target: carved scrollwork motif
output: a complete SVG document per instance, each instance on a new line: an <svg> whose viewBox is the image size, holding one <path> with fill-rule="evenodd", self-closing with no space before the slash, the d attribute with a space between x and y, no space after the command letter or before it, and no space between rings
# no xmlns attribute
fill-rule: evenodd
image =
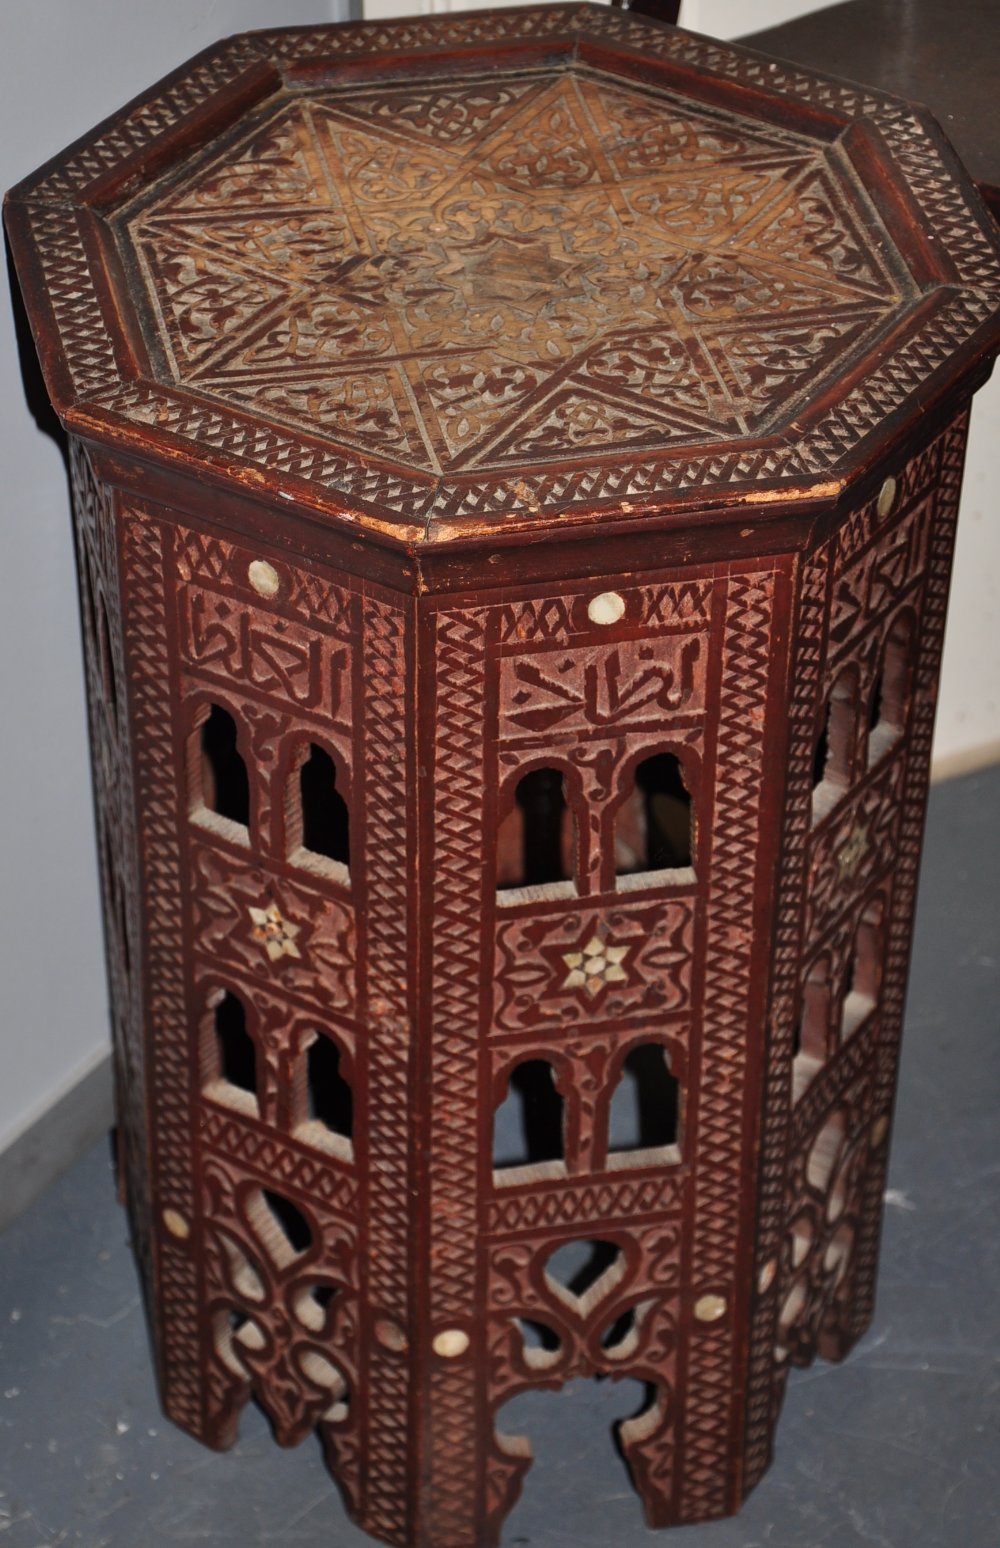
<svg viewBox="0 0 1000 1548"><path fill-rule="evenodd" d="M791 1213L782 1274L782 1303L778 1320L777 1361L801 1365L809 1364L817 1352L836 1358L843 1352L838 1336L841 1309L850 1299L856 1241L860 1223L871 1113L870 1070L824 1113L800 1150L790 1180Z"/></svg>
<svg viewBox="0 0 1000 1548"><path fill-rule="evenodd" d="M278 982L323 1010L324 1006L350 1012L356 1001L354 924L352 911L336 900L288 879L279 886L262 870L247 866L245 858L211 844L193 843L192 870L195 886L191 913L201 949L214 961L225 962L270 984ZM252 910L266 912L275 909L273 927L258 923Z"/></svg>
<svg viewBox="0 0 1000 1548"><path fill-rule="evenodd" d="M527 1442L504 1432L501 1408L523 1389L559 1386L576 1377L625 1374L645 1382L652 1396L641 1420L626 1421L619 1435L634 1477L640 1485L650 1518L661 1518L672 1497L675 1411L673 1399L678 1346L680 1233L674 1221L606 1231L600 1242L586 1244L593 1256L578 1280L556 1268L560 1254L582 1246L571 1238L537 1237L531 1242L499 1246L492 1252L490 1278L491 1336L488 1354L493 1411L498 1417L488 1460L491 1506L489 1519L495 1528L512 1505L532 1458Z"/></svg>
<svg viewBox="0 0 1000 1548"><path fill-rule="evenodd" d="M312 1203L299 1207L267 1190L268 1179L242 1174L229 1163L214 1159L205 1169L205 1252L208 1288L206 1308L213 1332L214 1360L226 1372L227 1400L215 1420L224 1434L231 1431L238 1411L252 1390L273 1423L279 1444L295 1445L319 1424L338 1426L348 1423L357 1367L356 1242L353 1230ZM292 1210L304 1235L291 1241L272 1211L274 1200Z"/></svg>
<svg viewBox="0 0 1000 1548"><path fill-rule="evenodd" d="M592 1020L617 1022L636 1015L683 1012L690 1002L694 907L692 901L678 899L646 905L618 905L602 911L581 910L579 905L549 915L537 913L500 922L497 934L495 1024L498 1034L546 1028L573 1030L584 1012ZM602 948L599 952L588 951L595 939Z"/></svg>

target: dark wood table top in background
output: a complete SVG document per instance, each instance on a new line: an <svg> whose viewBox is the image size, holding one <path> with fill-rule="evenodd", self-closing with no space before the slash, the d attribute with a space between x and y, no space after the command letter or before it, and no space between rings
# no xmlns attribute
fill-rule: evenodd
<svg viewBox="0 0 1000 1548"><path fill-rule="evenodd" d="M996 216L1000 217L1000 91L997 60L1000 55L1000 3L996 0L847 0L778 26L745 35L740 41L750 47L834 75L861 82L926 104L939 120Z"/></svg>

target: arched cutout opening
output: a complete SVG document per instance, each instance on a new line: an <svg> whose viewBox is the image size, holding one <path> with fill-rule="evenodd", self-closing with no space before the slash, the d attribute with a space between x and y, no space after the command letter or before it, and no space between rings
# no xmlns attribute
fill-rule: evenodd
<svg viewBox="0 0 1000 1548"><path fill-rule="evenodd" d="M815 1240L815 1225L811 1213L804 1211L792 1221L789 1236L789 1255L792 1269L796 1270L800 1268L809 1256Z"/></svg>
<svg viewBox="0 0 1000 1548"><path fill-rule="evenodd" d="M218 1238L223 1251L226 1273L232 1288L243 1301L262 1306L268 1296L260 1263L246 1253L242 1244L236 1241L226 1232L220 1232Z"/></svg>
<svg viewBox="0 0 1000 1548"><path fill-rule="evenodd" d="M843 1112L838 1110L830 1116L816 1138L810 1150L806 1165L806 1178L809 1185L818 1194L825 1198L846 1141L846 1122Z"/></svg>
<svg viewBox="0 0 1000 1548"><path fill-rule="evenodd" d="M873 765L902 736L908 713L912 667L913 639L913 621L910 614L904 612L894 622L886 639L879 669L869 706L868 762Z"/></svg>
<svg viewBox="0 0 1000 1548"><path fill-rule="evenodd" d="M523 1180L524 1169L530 1169L533 1177L557 1176L564 1174L565 1136L564 1100L558 1089L552 1065L543 1060L527 1060L511 1071L506 1098L497 1108L494 1119L493 1164L496 1184L501 1185Z"/></svg>
<svg viewBox="0 0 1000 1548"><path fill-rule="evenodd" d="M325 749L310 743L297 757L289 784L286 814L290 860L318 873L346 880L350 863L349 813L335 761Z"/></svg>
<svg viewBox="0 0 1000 1548"><path fill-rule="evenodd" d="M836 1230L830 1240L823 1258L823 1269L830 1282L830 1288L836 1288L846 1276L850 1267L854 1252L855 1240L855 1229L850 1223L844 1222Z"/></svg>
<svg viewBox="0 0 1000 1548"><path fill-rule="evenodd" d="M809 1298L808 1286L805 1277L799 1277L793 1282L784 1299L778 1317L778 1333L780 1358L787 1360L792 1336L807 1309Z"/></svg>
<svg viewBox="0 0 1000 1548"><path fill-rule="evenodd" d="M559 1299L575 1308L581 1316L586 1316L618 1286L626 1272L627 1264L621 1249L616 1243L597 1239L573 1239L560 1245L549 1254L544 1263L544 1276L551 1290Z"/></svg>
<svg viewBox="0 0 1000 1548"><path fill-rule="evenodd" d="M800 1097L829 1056L831 1001L832 990L829 958L824 954L811 967L804 983L802 997L801 1018L798 1024L793 1045L793 1101Z"/></svg>
<svg viewBox="0 0 1000 1548"><path fill-rule="evenodd" d="M882 718L884 696L883 691L884 681L883 672L881 667L875 679L869 701L868 725L869 739L869 756L871 762L871 736L879 724Z"/></svg>
<svg viewBox="0 0 1000 1548"><path fill-rule="evenodd" d="M522 1339L521 1356L525 1364L534 1370L546 1369L558 1363L563 1353L563 1346L561 1338L548 1324L527 1318L516 1318L515 1323Z"/></svg>
<svg viewBox="0 0 1000 1548"><path fill-rule="evenodd" d="M610 1103L608 1119L608 1168L636 1166L679 1160L681 1098L679 1082L671 1071L666 1047L658 1043L647 1043L631 1049L623 1063L621 1076Z"/></svg>
<svg viewBox="0 0 1000 1548"><path fill-rule="evenodd" d="M618 808L615 824L615 855L616 873L629 886L628 879L666 871L680 871L690 868L693 862L693 813L691 795L685 783L681 762L675 754L661 751L645 759L636 766L633 788Z"/></svg>
<svg viewBox="0 0 1000 1548"><path fill-rule="evenodd" d="M557 1374L504 1402L495 1416L495 1445L505 1469L498 1473L504 1493L505 1539L513 1544L537 1540L535 1528L551 1499L551 1480L566 1468L565 1437L570 1434L586 1462L580 1485L592 1510L602 1501L625 1499L631 1487L641 1495L651 1520L670 1505L665 1492L672 1484L653 1464L675 1419L675 1406L665 1382L663 1392L618 1370L613 1381L597 1377L564 1379L567 1372L558 1370L565 1351L530 1348L524 1363L541 1371L554 1365ZM637 1531L641 1517L637 1500L634 1509Z"/></svg>
<svg viewBox="0 0 1000 1548"><path fill-rule="evenodd" d="M303 1115L295 1130L300 1138L348 1159L353 1157L354 1108L352 1088L344 1073L342 1052L336 1042L318 1029L305 1051L300 1090L300 1111Z"/></svg>
<svg viewBox="0 0 1000 1548"><path fill-rule="evenodd" d="M247 768L239 749L236 723L231 714L221 706L213 703L199 718L190 743L189 770L192 816L219 831L225 836L245 843L249 840L250 795Z"/></svg>
<svg viewBox="0 0 1000 1548"><path fill-rule="evenodd" d="M846 977L842 1005L842 1037L846 1038L854 1032L876 1007L881 982L883 951L883 904L878 898L865 911L856 930Z"/></svg>
<svg viewBox="0 0 1000 1548"><path fill-rule="evenodd" d="M325 1424L341 1424L348 1418L350 1410L350 1390L346 1377L332 1360L315 1349L309 1348L298 1353L297 1362L302 1372L310 1383L324 1393L328 1399L328 1405L320 1415L321 1422Z"/></svg>
<svg viewBox="0 0 1000 1548"><path fill-rule="evenodd" d="M327 1331L330 1318L330 1310L338 1292L338 1287L328 1283L315 1283L302 1286L297 1291L293 1300L293 1308L296 1316L300 1323L311 1332L320 1333Z"/></svg>
<svg viewBox="0 0 1000 1548"><path fill-rule="evenodd" d="M570 883L573 876L576 838L574 817L567 800L565 776L559 768L546 767L532 770L521 778L516 787L511 808L499 826L497 836L497 887L502 893L524 888Z"/></svg>
<svg viewBox="0 0 1000 1548"><path fill-rule="evenodd" d="M603 1353L610 1359L620 1361L630 1358L637 1348L642 1325L651 1302L641 1302L631 1306L612 1318L602 1331L600 1342Z"/></svg>
<svg viewBox="0 0 1000 1548"><path fill-rule="evenodd" d="M266 1338L258 1323L239 1307L221 1307L214 1312L212 1324L214 1346L222 1363L242 1381L251 1380L251 1370L246 1358L260 1353L266 1346Z"/></svg>
<svg viewBox="0 0 1000 1548"><path fill-rule="evenodd" d="M313 1244L313 1232L302 1211L286 1196L269 1189L255 1188L245 1198L246 1218L265 1253L278 1268L285 1268L309 1251Z"/></svg>
<svg viewBox="0 0 1000 1548"><path fill-rule="evenodd" d="M257 1062L256 1046L247 1029L245 1008L240 998L229 990L215 991L210 1001L211 1020L207 1066L206 1090L215 1099L254 1115L259 1113Z"/></svg>
<svg viewBox="0 0 1000 1548"><path fill-rule="evenodd" d="M844 669L835 681L824 709L815 747L813 774L813 816L817 820L832 808L851 784L855 769L855 755L858 733L859 685L857 669L852 666Z"/></svg>

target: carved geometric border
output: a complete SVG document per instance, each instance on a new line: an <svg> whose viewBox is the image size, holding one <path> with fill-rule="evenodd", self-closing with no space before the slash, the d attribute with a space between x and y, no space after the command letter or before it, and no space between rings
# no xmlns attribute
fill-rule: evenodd
<svg viewBox="0 0 1000 1548"><path fill-rule="evenodd" d="M410 1339L412 1311L409 1204L411 1185L409 1090L413 1057L413 1019L404 969L411 955L408 903L412 838L406 827L408 770L399 753L412 705L407 684L407 618L403 610L375 596L367 596L362 610L363 664L366 686L363 703L365 845L367 870L369 1110L379 1121L369 1125L366 1213L367 1224L368 1328L364 1341L368 1473L363 1481L364 1503L359 1518L366 1529L391 1542L406 1541L410 1528L410 1360L404 1352L384 1347L375 1335L375 1324L385 1317Z"/></svg>
<svg viewBox="0 0 1000 1548"><path fill-rule="evenodd" d="M441 611L435 618L436 696L434 751L433 922L433 1028L432 1079L436 1120L430 1140L429 1191L432 1329L456 1328L472 1338L465 1354L452 1360L433 1355L427 1384L431 1426L424 1528L428 1542L465 1542L481 1510L477 1469L483 1465L477 1436L468 1416L476 1411L480 1379L477 1367L482 1329L472 1329L469 1320L479 1285L479 1116L468 1094L478 1086L481 935L475 924L482 911L482 822L484 787L485 659L487 616L484 611Z"/></svg>
<svg viewBox="0 0 1000 1548"><path fill-rule="evenodd" d="M754 1298L750 1327L745 1452L745 1487L752 1488L769 1465L773 1436L773 1356L778 1276L769 1266L777 1263L784 1231L788 1136L790 1125L790 1094L788 1078L799 972L806 866L810 834L814 707L819 690L826 600L829 586L828 548L809 556L801 566L799 612L793 628L796 647L794 674L795 694L789 707L790 729L785 795L784 862L776 906L770 1003L767 1024L766 1063L761 1101L766 1120L762 1131L753 1282L765 1289Z"/></svg>
<svg viewBox="0 0 1000 1548"><path fill-rule="evenodd" d="M138 511L123 513L124 581L124 625L127 639L137 782L142 794L139 812L139 835L146 907L159 923L146 942L145 966L150 1066L148 1086L157 1093L153 1111L155 1259L159 1280L159 1343L164 1405L172 1419L193 1430L201 1421L202 1381L192 1362L192 1351L198 1349L201 1314L199 1276L191 1246L198 1240L199 1210L192 1179L196 1144L192 1113L193 1066L184 967L184 899L174 766L175 754L170 699L170 668L165 587L168 546L162 527Z"/></svg>
<svg viewBox="0 0 1000 1548"><path fill-rule="evenodd" d="M549 1183L543 1192L533 1185L521 1193L515 1188L510 1188L511 1198L500 1196L489 1203L488 1228L491 1237L497 1238L580 1224L592 1228L598 1221L605 1227L616 1222L627 1225L639 1215L645 1222L661 1216L674 1216L679 1214L683 1180L662 1170L656 1175L631 1179L611 1176L568 1179L557 1184Z"/></svg>
<svg viewBox="0 0 1000 1548"><path fill-rule="evenodd" d="M749 1054L748 1006L752 1001L752 946L741 939L747 918L752 918L759 860L760 808L764 792L765 707L768 697L772 621L777 579L774 571L732 576L728 588L718 720L715 831L726 836L712 859L707 926L698 1133L688 1277L696 1294L708 1290L726 1297L729 1315L717 1324L693 1326L688 1351L680 1520L704 1520L723 1515L734 1506L728 1459L738 1415L738 1396L734 1386L742 1298L735 1280L740 1238L740 1195L746 1184L743 1135L747 1108L746 1076Z"/></svg>

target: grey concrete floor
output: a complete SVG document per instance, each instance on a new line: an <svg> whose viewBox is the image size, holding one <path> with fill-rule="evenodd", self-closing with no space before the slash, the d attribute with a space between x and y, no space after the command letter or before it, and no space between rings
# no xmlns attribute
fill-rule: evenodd
<svg viewBox="0 0 1000 1548"><path fill-rule="evenodd" d="M660 1534L649 1533L607 1433L610 1422L636 1406L629 1384L578 1383L562 1394L524 1397L505 1414L505 1428L529 1433L538 1459L504 1535L504 1548L633 1548L657 1542L692 1548L994 1548L1000 1544L1000 883L1000 769L938 786L932 794L876 1317L873 1328L844 1365L793 1373L772 1470L736 1520ZM107 1145L92 1151L0 1239L0 1548L152 1548L193 1543L358 1548L372 1542L348 1522L314 1440L288 1453L277 1450L258 1411L246 1409L239 1443L228 1455L210 1453L173 1428L159 1413L136 1281L114 1192Z"/></svg>

